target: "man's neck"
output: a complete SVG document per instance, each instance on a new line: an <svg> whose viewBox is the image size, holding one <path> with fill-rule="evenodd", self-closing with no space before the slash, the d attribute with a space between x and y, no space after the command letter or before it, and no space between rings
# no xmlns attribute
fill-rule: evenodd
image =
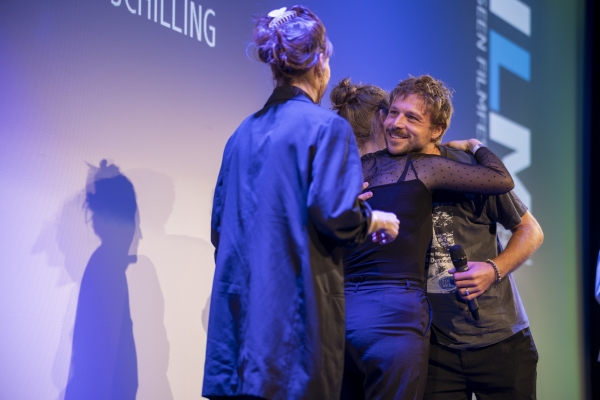
<svg viewBox="0 0 600 400"><path fill-rule="evenodd" d="M429 143L427 146L420 151L421 153L435 155L441 155L441 152L438 145L434 143Z"/></svg>

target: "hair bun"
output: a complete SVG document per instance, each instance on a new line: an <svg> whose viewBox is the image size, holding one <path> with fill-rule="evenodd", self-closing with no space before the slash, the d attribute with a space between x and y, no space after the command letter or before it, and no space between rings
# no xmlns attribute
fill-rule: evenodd
<svg viewBox="0 0 600 400"><path fill-rule="evenodd" d="M386 114L389 107L388 96L387 92L377 86L359 83L354 85L349 78L344 78L331 90L330 97L332 108L342 117L349 121L358 143L362 143L372 137L372 132L376 135L381 124L380 117L374 118L382 109Z"/></svg>
<svg viewBox="0 0 600 400"><path fill-rule="evenodd" d="M331 102L333 110L338 110L350 104L358 102L357 96L358 90L359 85L352 83L350 77L343 78L332 90L330 97Z"/></svg>
<svg viewBox="0 0 600 400"><path fill-rule="evenodd" d="M256 58L270 66L277 85L288 84L304 75L319 63L321 53L325 58L329 58L332 52L332 46L327 38L325 28L319 18L307 8L296 5L285 11L283 9L275 10L269 14L280 16L258 15L254 17L255 25L253 35Z"/></svg>

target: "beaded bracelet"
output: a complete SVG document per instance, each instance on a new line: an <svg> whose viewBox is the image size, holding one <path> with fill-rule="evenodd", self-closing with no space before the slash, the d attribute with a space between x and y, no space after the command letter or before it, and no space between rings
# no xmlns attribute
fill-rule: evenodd
<svg viewBox="0 0 600 400"><path fill-rule="evenodd" d="M496 276L495 284L496 283L500 283L501 281L501 277L498 266L495 263L495 262L490 259L487 259L486 262L492 266L495 272Z"/></svg>

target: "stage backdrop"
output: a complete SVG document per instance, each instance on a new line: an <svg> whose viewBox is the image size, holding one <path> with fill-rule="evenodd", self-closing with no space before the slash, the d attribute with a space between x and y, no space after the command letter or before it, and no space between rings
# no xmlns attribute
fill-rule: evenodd
<svg viewBox="0 0 600 400"><path fill-rule="evenodd" d="M0 266L0 399L63 399L66 389L79 394L103 388L67 387L70 370L97 358L105 388L117 384L135 390L139 399L200 399L209 301L214 265L209 229L212 195L226 139L246 116L262 107L273 87L267 67L251 58L251 15L292 4L263 0L146 0L40 1L2 1L0 7ZM539 252L515 274L540 355L538 392L541 399L573 399L582 397L581 333L578 231L581 57L583 1L501 0L305 1L323 19L335 50L331 60L332 84L347 76L388 89L407 76L429 73L453 86L456 112L447 139L478 137L501 155L517 181L516 190L543 227L546 241ZM123 361L115 372L109 358L118 357ZM100 237L114 238L100 248ZM134 326L126 324L129 312Z"/></svg>

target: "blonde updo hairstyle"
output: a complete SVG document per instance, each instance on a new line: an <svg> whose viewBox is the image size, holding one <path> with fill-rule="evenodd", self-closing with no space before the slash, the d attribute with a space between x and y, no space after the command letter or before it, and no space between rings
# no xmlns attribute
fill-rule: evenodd
<svg viewBox="0 0 600 400"><path fill-rule="evenodd" d="M348 120L353 129L357 143L360 147L367 141L372 140L376 140L378 135L383 135L382 119L379 112L382 112L384 118L389 110L389 97L387 92L377 86L359 83L357 84L352 83L350 78L344 78L333 88L330 94L330 100L333 108L339 115Z"/></svg>
<svg viewBox="0 0 600 400"><path fill-rule="evenodd" d="M256 25L253 34L254 42L258 59L270 66L277 86L287 85L306 78L305 75L319 63L321 53L326 60L331 56L333 49L331 44L326 35L325 27L319 18L311 11L303 6L296 5L287 10L295 13L291 18L287 18L281 23L269 24L275 19L268 16L255 16L254 20ZM316 78L322 80L322 68L314 68Z"/></svg>

